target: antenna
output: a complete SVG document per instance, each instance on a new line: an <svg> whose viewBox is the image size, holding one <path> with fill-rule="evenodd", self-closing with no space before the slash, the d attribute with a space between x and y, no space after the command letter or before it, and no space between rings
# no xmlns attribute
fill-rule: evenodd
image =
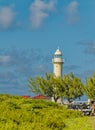
<svg viewBox="0 0 95 130"><path fill-rule="evenodd" d="M59 51L59 47L58 45L58 49Z"/></svg>

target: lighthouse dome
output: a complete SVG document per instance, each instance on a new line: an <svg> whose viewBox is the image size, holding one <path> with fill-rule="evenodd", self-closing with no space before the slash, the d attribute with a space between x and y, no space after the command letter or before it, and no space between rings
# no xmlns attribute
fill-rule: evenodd
<svg viewBox="0 0 95 130"><path fill-rule="evenodd" d="M54 54L54 55L61 56L62 54L62 53L59 48L58 48Z"/></svg>

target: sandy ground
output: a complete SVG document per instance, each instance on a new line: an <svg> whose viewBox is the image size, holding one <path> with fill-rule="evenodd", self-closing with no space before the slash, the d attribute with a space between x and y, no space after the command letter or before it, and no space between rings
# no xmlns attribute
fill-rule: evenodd
<svg viewBox="0 0 95 130"><path fill-rule="evenodd" d="M92 130L95 130L95 115L91 117L91 120Z"/></svg>

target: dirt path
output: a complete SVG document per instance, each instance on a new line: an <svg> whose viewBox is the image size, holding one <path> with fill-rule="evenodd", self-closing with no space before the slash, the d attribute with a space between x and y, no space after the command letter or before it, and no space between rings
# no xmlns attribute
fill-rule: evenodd
<svg viewBox="0 0 95 130"><path fill-rule="evenodd" d="M91 119L92 130L95 130L95 116L92 116Z"/></svg>

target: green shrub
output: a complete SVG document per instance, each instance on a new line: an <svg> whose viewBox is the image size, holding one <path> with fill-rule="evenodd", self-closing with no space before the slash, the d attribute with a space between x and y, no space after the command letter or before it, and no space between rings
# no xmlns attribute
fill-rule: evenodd
<svg viewBox="0 0 95 130"><path fill-rule="evenodd" d="M1 96L0 94L0 130L43 130L62 130L69 124L66 124L65 119L76 118L81 117L81 113L77 111L68 110L63 106L56 103L53 103L49 101L45 100L26 99L25 99L20 96L16 96L6 95L2 94Z"/></svg>

